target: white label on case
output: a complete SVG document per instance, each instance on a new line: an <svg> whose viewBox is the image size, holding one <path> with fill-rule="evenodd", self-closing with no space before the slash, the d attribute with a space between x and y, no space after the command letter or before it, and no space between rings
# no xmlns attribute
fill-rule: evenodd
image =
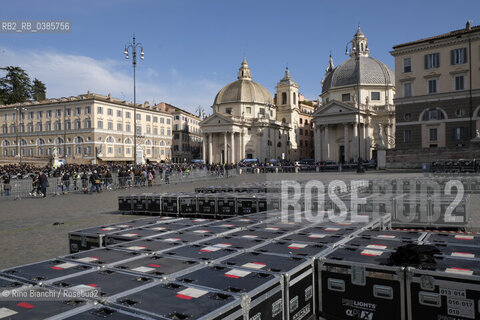
<svg viewBox="0 0 480 320"><path fill-rule="evenodd" d="M1 319L12 316L18 313L18 312L15 311L4 307L1 308L0 309L0 319Z"/></svg>
<svg viewBox="0 0 480 320"><path fill-rule="evenodd" d="M383 254L383 252L382 251L374 250L373 250L366 249L361 252L361 255L370 256L379 256Z"/></svg>
<svg viewBox="0 0 480 320"><path fill-rule="evenodd" d="M182 240L179 238L166 238L168 239L164 239L163 241L170 242L176 242Z"/></svg>
<svg viewBox="0 0 480 320"><path fill-rule="evenodd" d="M253 235L245 235L241 237L246 238L253 238L251 239L256 238L259 236Z"/></svg>
<svg viewBox="0 0 480 320"><path fill-rule="evenodd" d="M146 249L146 247L144 246L132 246L130 247L125 248L128 250L138 251Z"/></svg>
<svg viewBox="0 0 480 320"><path fill-rule="evenodd" d="M133 233L124 233L126 234L121 234L121 236L128 237L134 237L138 235L139 234Z"/></svg>
<svg viewBox="0 0 480 320"><path fill-rule="evenodd" d="M198 233L208 233L211 231L207 230L196 230L193 232Z"/></svg>
<svg viewBox="0 0 480 320"><path fill-rule="evenodd" d="M341 229L339 228L333 227L329 227L324 229L326 231L338 231Z"/></svg>
<svg viewBox="0 0 480 320"><path fill-rule="evenodd" d="M264 268L266 265L262 263L252 262L254 263L247 263L241 266L243 267L253 269L258 269L256 270Z"/></svg>
<svg viewBox="0 0 480 320"><path fill-rule="evenodd" d="M66 269L71 268L77 266L78 266L78 264L72 263L61 263L63 264L59 264L54 266L55 268Z"/></svg>
<svg viewBox="0 0 480 320"><path fill-rule="evenodd" d="M167 229L166 227L156 227L152 228L152 230L161 231Z"/></svg>
<svg viewBox="0 0 480 320"><path fill-rule="evenodd" d="M108 227L100 229L103 231L108 231L115 230L118 228L112 227Z"/></svg>
<svg viewBox="0 0 480 320"><path fill-rule="evenodd" d="M138 267L130 270L134 271L144 273L150 272L156 269L154 268L149 267L145 267L141 266L143 267Z"/></svg>
<svg viewBox="0 0 480 320"><path fill-rule="evenodd" d="M311 234L310 233L309 238L315 239L319 238L323 238L327 236L326 234Z"/></svg>
<svg viewBox="0 0 480 320"><path fill-rule="evenodd" d="M475 237L471 235L467 235L459 234L457 235L455 235L455 239L464 240L473 240L474 238Z"/></svg>
<svg viewBox="0 0 480 320"><path fill-rule="evenodd" d="M233 245L226 243L219 243L221 244L216 244L213 246L223 248L227 248Z"/></svg>
<svg viewBox="0 0 480 320"><path fill-rule="evenodd" d="M200 251L205 252L213 252L218 251L222 249L221 247L212 246L208 246L206 247L205 247L201 249L200 250Z"/></svg>
<svg viewBox="0 0 480 320"><path fill-rule="evenodd" d="M475 304L473 299L457 299L449 297L447 299L447 313L454 316L459 317L473 319L475 319Z"/></svg>
<svg viewBox="0 0 480 320"><path fill-rule="evenodd" d="M264 229L266 230L273 231L277 231L280 229L277 227L268 227L266 228Z"/></svg>
<svg viewBox="0 0 480 320"><path fill-rule="evenodd" d="M466 290L464 289L455 289L444 287L445 288L440 287L439 289L440 295L456 298L466 298Z"/></svg>
<svg viewBox="0 0 480 320"><path fill-rule="evenodd" d="M293 243L289 245L288 248L293 249L302 249L308 246L307 244Z"/></svg>
<svg viewBox="0 0 480 320"><path fill-rule="evenodd" d="M117 225L118 228L126 228L131 226L129 225L125 225L127 224L123 225Z"/></svg>
<svg viewBox="0 0 480 320"><path fill-rule="evenodd" d="M177 293L177 294L181 294L180 295L192 298L198 298L208 293L209 291L193 288L187 288Z"/></svg>
<svg viewBox="0 0 480 320"><path fill-rule="evenodd" d="M473 271L469 269L456 268L452 267L453 268L447 268L445 271L445 272L452 273L467 275L473 275Z"/></svg>
<svg viewBox="0 0 480 320"><path fill-rule="evenodd" d="M371 249L385 249L388 247L385 245L381 245L373 244L369 244L371 245L367 245L366 248Z"/></svg>
<svg viewBox="0 0 480 320"><path fill-rule="evenodd" d="M100 259L96 257L85 257L83 258L77 259L76 261L88 263L89 262L96 261Z"/></svg>
<svg viewBox="0 0 480 320"><path fill-rule="evenodd" d="M475 258L475 254L462 252L454 252L450 255L454 257L471 258Z"/></svg>
<svg viewBox="0 0 480 320"><path fill-rule="evenodd" d="M233 269L225 273L226 278L227 277L234 278L239 278L244 277L251 273L250 271L241 270L237 269Z"/></svg>
<svg viewBox="0 0 480 320"><path fill-rule="evenodd" d="M377 237L380 238L382 238L393 239L397 237L393 235L378 235Z"/></svg>

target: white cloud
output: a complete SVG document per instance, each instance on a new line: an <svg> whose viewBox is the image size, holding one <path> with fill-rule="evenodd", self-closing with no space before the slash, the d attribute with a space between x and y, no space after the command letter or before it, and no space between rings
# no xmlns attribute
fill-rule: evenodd
<svg viewBox="0 0 480 320"><path fill-rule="evenodd" d="M52 98L74 96L89 91L105 95L109 93L114 97L121 99L133 100L133 84L131 67L125 71L125 65L111 59L97 60L86 56L62 54L57 52L33 51L13 51L7 48L0 47L0 66L21 66L32 78L38 78L47 85L47 97ZM192 113L198 105L202 105L206 110L211 105L216 94L222 85L207 79L193 79L181 74L175 68L170 70L172 76L170 81L160 77L158 72L151 67L141 71L146 75L144 79L139 79L137 67L137 101L142 103L148 101L157 103L163 101L184 108Z"/></svg>

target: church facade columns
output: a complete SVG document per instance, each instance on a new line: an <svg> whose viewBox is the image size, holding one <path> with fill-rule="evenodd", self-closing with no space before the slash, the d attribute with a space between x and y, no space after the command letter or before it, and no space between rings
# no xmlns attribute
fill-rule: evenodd
<svg viewBox="0 0 480 320"><path fill-rule="evenodd" d="M202 159L204 164L206 164L206 154L207 150L206 145L207 144L206 140L207 134L203 134L202 145Z"/></svg>
<svg viewBox="0 0 480 320"><path fill-rule="evenodd" d="M358 159L358 152L359 148L358 141L358 124L356 123L354 123L352 128L353 128L352 142L353 148L353 153L352 153L354 161L357 161Z"/></svg>
<svg viewBox="0 0 480 320"><path fill-rule="evenodd" d="M349 149L349 125L351 125L347 123L345 124L344 125L344 162L348 162L350 158Z"/></svg>
<svg viewBox="0 0 480 320"><path fill-rule="evenodd" d="M208 160L210 164L214 163L213 158L213 151L212 153L213 147L213 133L209 133L208 136Z"/></svg>
<svg viewBox="0 0 480 320"><path fill-rule="evenodd" d="M314 131L314 148L315 160L316 162L321 161L321 153L320 146L321 146L319 130L320 129L319 126L315 126Z"/></svg>
<svg viewBox="0 0 480 320"><path fill-rule="evenodd" d="M329 133L329 126L327 125L325 125L324 130L324 149L325 151L324 156L324 160L330 160L330 150Z"/></svg>
<svg viewBox="0 0 480 320"><path fill-rule="evenodd" d="M231 134L231 145L230 143L231 155L230 162L233 163L235 163L236 159L235 161L235 144L234 142L235 138L235 132L232 131Z"/></svg>

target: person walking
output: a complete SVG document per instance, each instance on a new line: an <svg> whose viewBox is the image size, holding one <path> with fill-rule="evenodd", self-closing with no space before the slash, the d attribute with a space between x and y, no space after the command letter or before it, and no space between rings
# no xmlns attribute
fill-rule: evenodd
<svg viewBox="0 0 480 320"><path fill-rule="evenodd" d="M10 176L7 172L3 177L3 187L5 196L10 196L11 187L10 184Z"/></svg>
<svg viewBox="0 0 480 320"><path fill-rule="evenodd" d="M91 186L90 190L90 194L92 194L94 190L95 189L97 193L100 193L100 179L96 170L95 169L90 177Z"/></svg>
<svg viewBox="0 0 480 320"><path fill-rule="evenodd" d="M41 190L42 195L43 193L43 198L47 197L46 196L48 184L48 178L45 173L45 172L42 171L40 174L39 179L40 186Z"/></svg>

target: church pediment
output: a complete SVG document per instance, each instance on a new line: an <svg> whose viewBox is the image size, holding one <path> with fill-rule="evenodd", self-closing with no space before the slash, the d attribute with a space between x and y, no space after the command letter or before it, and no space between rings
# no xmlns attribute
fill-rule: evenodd
<svg viewBox="0 0 480 320"><path fill-rule="evenodd" d="M347 104L343 103L339 101L333 100L324 105L316 110L313 116L314 117L323 116L348 114L357 113L357 109Z"/></svg>
<svg viewBox="0 0 480 320"><path fill-rule="evenodd" d="M225 125L229 125L233 124L233 122L230 118L218 113L215 113L205 119L201 122L200 121L200 126L212 126Z"/></svg>

